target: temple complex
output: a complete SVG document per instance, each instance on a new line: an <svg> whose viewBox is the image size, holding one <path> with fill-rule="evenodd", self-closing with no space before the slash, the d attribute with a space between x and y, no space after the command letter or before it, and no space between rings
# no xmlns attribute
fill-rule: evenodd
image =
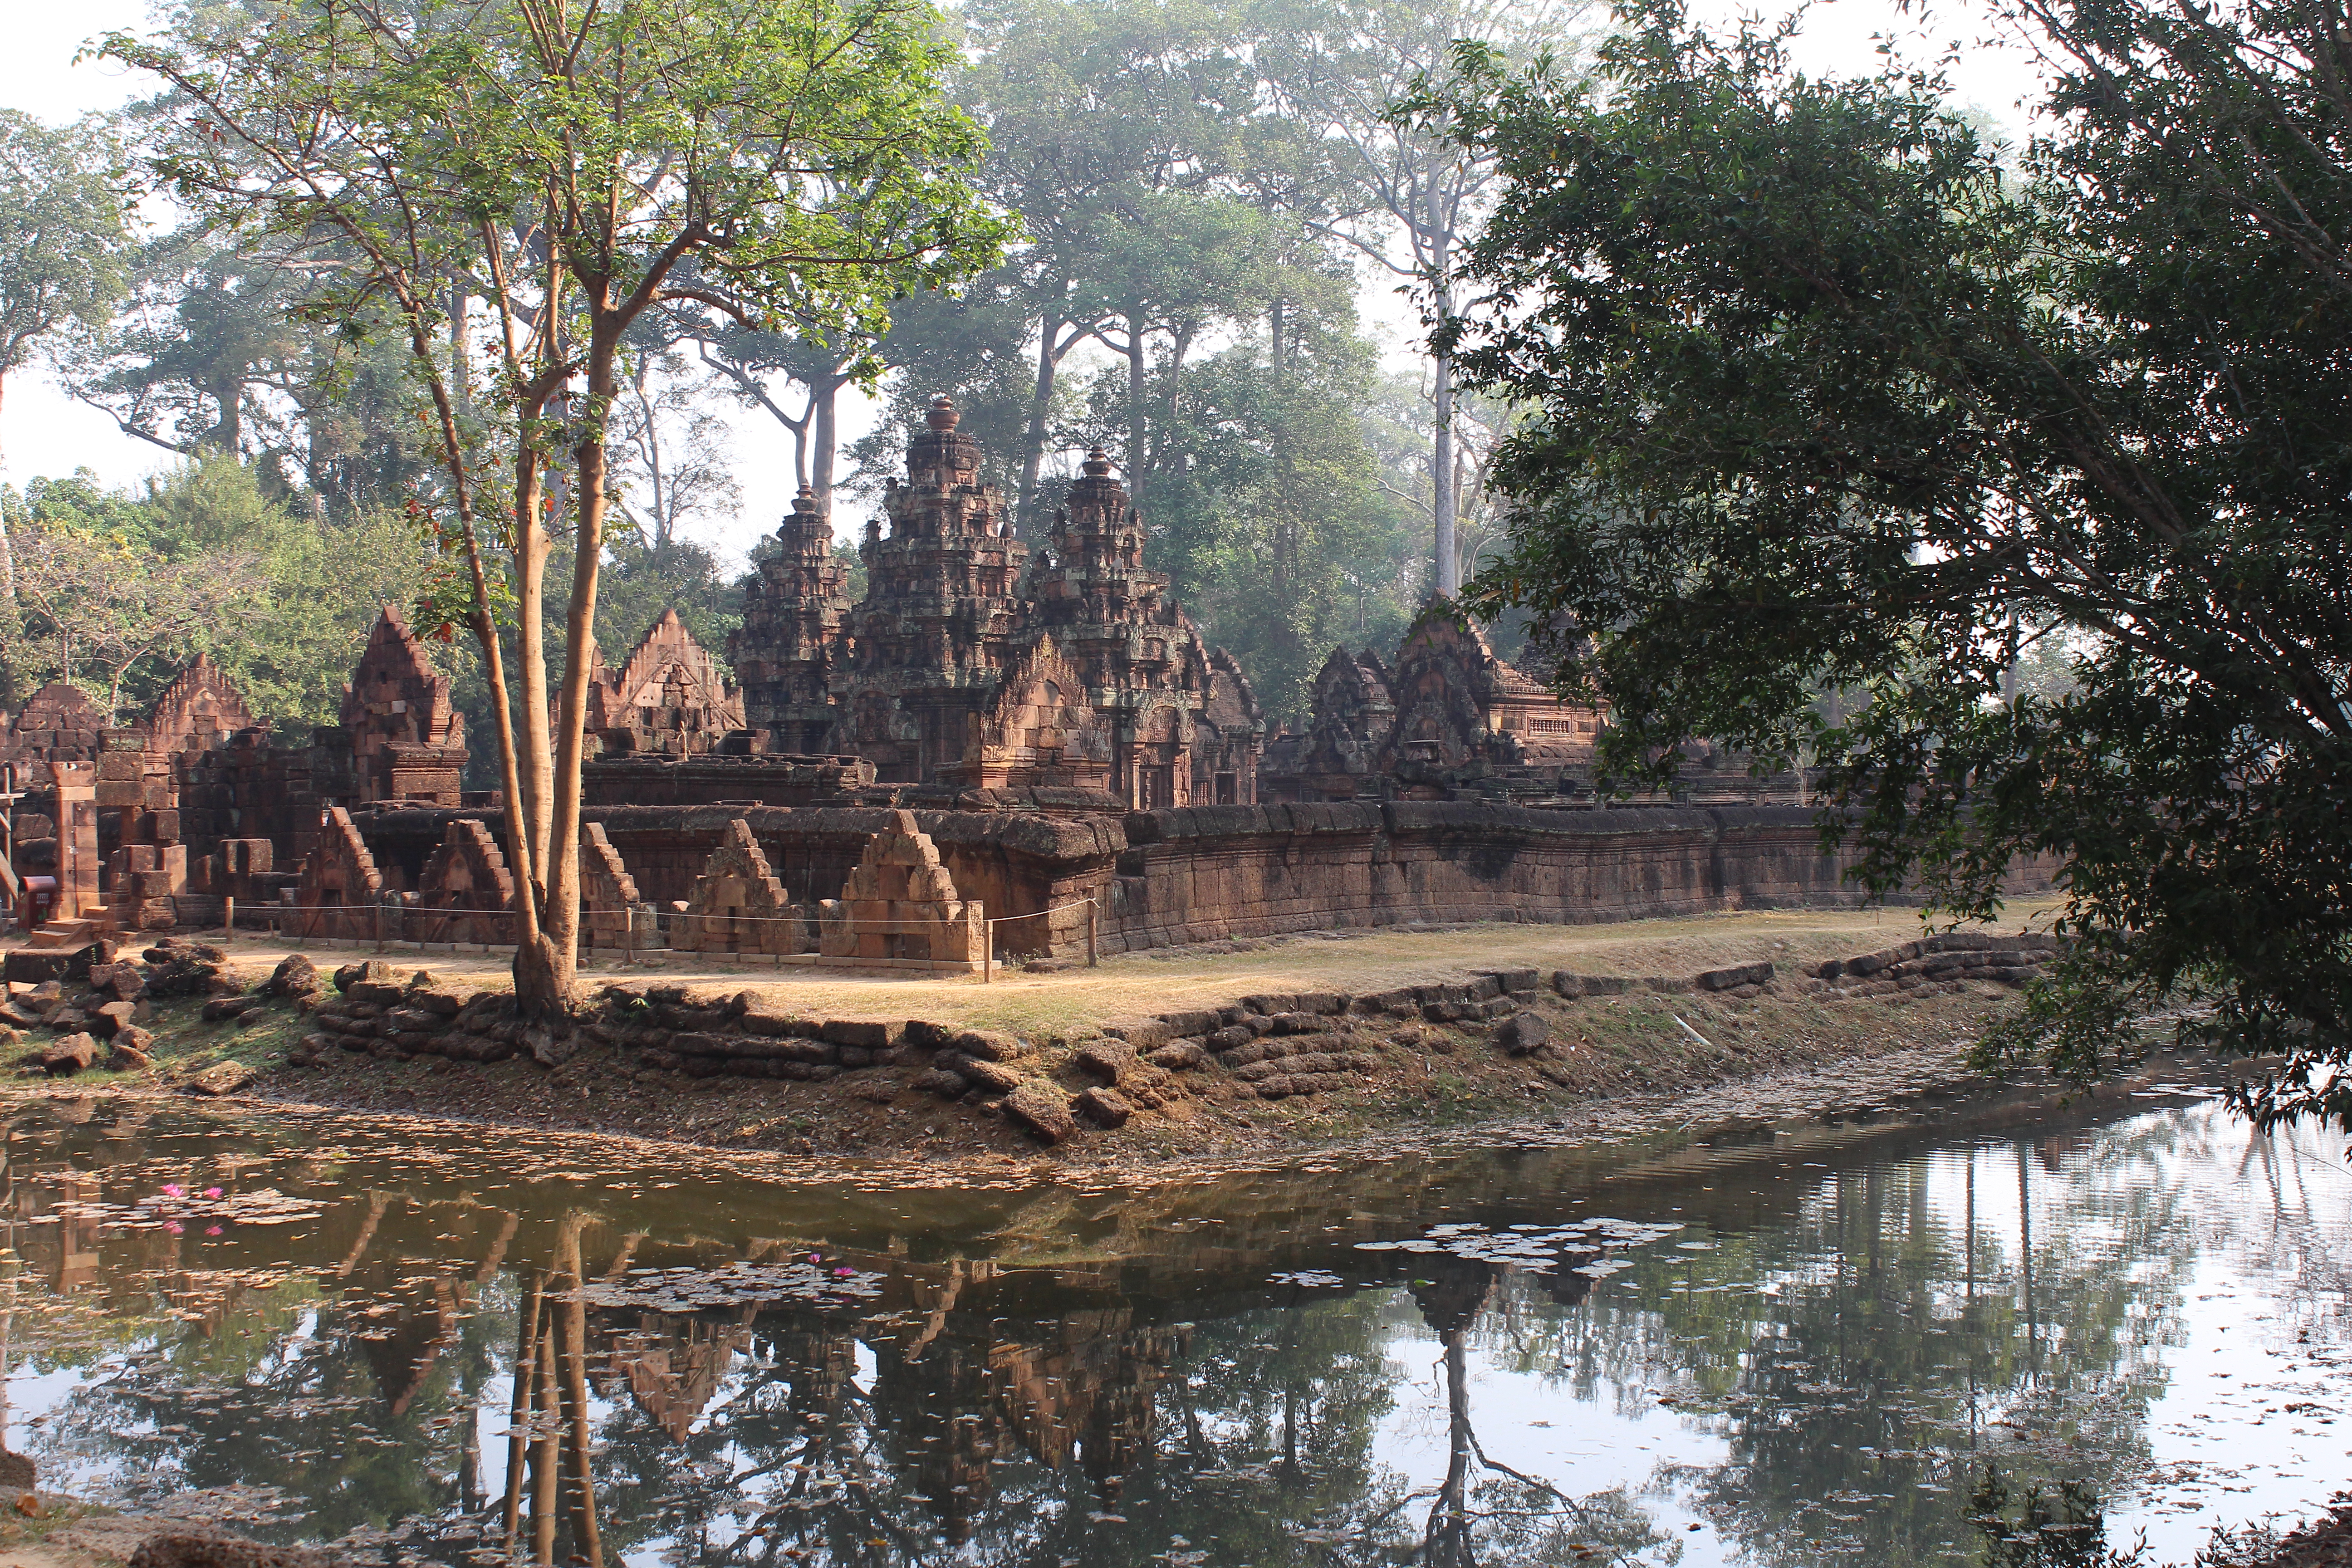
<svg viewBox="0 0 2352 1568"><path fill-rule="evenodd" d="M853 603L828 517L804 490L752 573L724 664L666 610L624 658L592 672L582 779L585 942L599 948L692 950L766 963L914 963L929 967L1419 919L1597 919L1844 895L1807 812L1756 817L1769 783L1702 757L1653 806L1741 806L1748 817L1601 810L1591 765L1605 714L1563 699L1498 657L1475 625L1433 609L1393 656L1335 649L1315 681L1312 713L1271 742L1244 673L1169 595L1170 578L1144 566L1145 527L1103 453L1089 453L1034 551L1020 540L950 403L937 398L861 547L866 583ZM24 785L11 863L49 900L19 906L28 923L58 910L127 931L268 920L299 935L478 943L509 941L516 879L498 793L467 788L467 735L451 688L398 611L387 605L369 634L332 725L281 739L205 657L190 663L142 716L119 726L68 683L37 691L0 736Z"/></svg>
<svg viewBox="0 0 2352 1568"><path fill-rule="evenodd" d="M1270 747L1261 787L1270 800L1324 801L1366 798L1447 799L1461 794L1519 799L1569 798L1590 794L1595 745L1606 721L1603 710L1565 700L1496 656L1483 632L1466 618L1433 611L1406 635L1392 668L1371 650L1334 649L1316 679L1312 712L1302 733L1279 737Z"/></svg>
<svg viewBox="0 0 2352 1568"><path fill-rule="evenodd" d="M748 586L742 628L730 639L730 656L742 678L753 751L864 758L881 784L962 784L994 789L1053 786L1098 790L1134 808L1253 801L1264 725L1245 678L1166 595L1168 577L1142 566L1143 526L1101 451L1089 455L1037 554L1013 536L1005 498L981 477L981 451L947 398L939 397L909 445L907 479L891 482L861 549L868 583L858 603L846 603L844 568L832 557L830 522L804 494Z"/></svg>

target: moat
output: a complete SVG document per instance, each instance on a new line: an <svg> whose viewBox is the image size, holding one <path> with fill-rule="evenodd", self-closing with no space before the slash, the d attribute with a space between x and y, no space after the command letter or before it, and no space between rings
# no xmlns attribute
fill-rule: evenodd
<svg viewBox="0 0 2352 1568"><path fill-rule="evenodd" d="M2155 1562L2187 1562L2214 1524L2316 1510L2346 1476L2352 1430L2335 1431L2351 1347L2352 1181L2336 1138L2257 1134L2185 1081L2091 1105L1980 1102L1913 1121L1790 1124L1721 1136L1299 1163L1283 1170L1173 1172L1150 1186L1046 1178L1009 1162L952 1186L630 1144L348 1116L194 1109L128 1094L20 1100L7 1107L7 1447L37 1459L43 1489L137 1513L205 1517L273 1541L341 1541L384 1563L505 1560L572 1563L1130 1564L1979 1562L1970 1497L1990 1466L2011 1488L2079 1481L2125 1547L2145 1531Z"/></svg>

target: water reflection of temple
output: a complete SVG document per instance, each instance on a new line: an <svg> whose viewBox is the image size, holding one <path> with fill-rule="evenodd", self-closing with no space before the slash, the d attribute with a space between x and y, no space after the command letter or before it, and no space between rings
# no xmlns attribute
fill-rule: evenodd
<svg viewBox="0 0 2352 1568"><path fill-rule="evenodd" d="M1049 1563L1085 1535L1089 1510L1192 1525L1217 1511L1199 1478L1286 1496L1320 1487L1313 1445L1346 1450L1324 1475L1356 1487L1373 1424L1402 1387L1385 1349L1398 1333L1433 1340L1446 1470L1409 1521L1434 1562L1489 1562L1479 1489L1508 1482L1531 1509L1556 1506L1481 1455L1470 1369L1505 1336L1554 1364L1572 1398L1642 1379L1663 1354L1715 1366L1768 1412L1732 1429L1748 1468L1800 1499L1820 1491L1815 1427L1840 1423L1840 1454L1910 1447L1941 1415L1825 1405L1807 1390L1848 1380L1843 1287L1782 1298L1762 1338L1732 1297L1706 1293L1709 1252L1648 1256L1695 1293L1655 1295L1630 1311L1622 1286L1599 1298L1572 1249L1538 1272L1439 1254L1361 1254L1341 1287L1272 1287L1274 1271L1324 1262L1383 1222L1370 1184L1313 1184L1285 1194L1277 1226L1262 1184L1223 1205L1192 1192L1192 1226L1159 1223L1158 1195L1043 1188L1007 1201L997 1258L957 1258L901 1240L904 1194L874 1200L859 1246L821 1255L878 1292L862 1299L749 1299L692 1313L583 1303L574 1287L814 1260L814 1241L762 1233L783 1205L729 1205L724 1192L663 1207L614 1182L596 1196L552 1181L485 1188L462 1158L236 1147L124 1102L62 1100L21 1116L9 1147L12 1208L26 1282L157 1323L157 1339L225 1369L244 1351L333 1401L279 1422L310 1450L355 1440L390 1497L498 1521L502 1480L526 1557L562 1562L635 1556L650 1516L688 1522L724 1512L766 1531L754 1563L788 1539L824 1560L826 1541L944 1538L982 1560ZM2049 1242L2017 1257L1979 1225L1971 1184L1949 1258L1940 1263L1918 1188L1857 1163L1848 1178L1729 1142L1610 1165L1608 1212L1701 1217L1713 1234L1794 1235L1878 1300L1950 1279L1972 1305L1958 1317L1854 1338L1852 1356L1968 1366L1989 1407L2098 1363L2096 1341L2047 1329L2088 1298ZM207 1235L101 1224L104 1208L199 1173L236 1193L276 1184L325 1205L301 1227ZM244 1475L258 1425L248 1405L238 1426L183 1384L174 1449ZM2015 1142L2018 1204L2068 1147L2054 1118ZM344 1496L346 1477L321 1458L267 1479L305 1500ZM1573 1166L1529 1154L1495 1180L1557 1195ZM509 1448L500 1420L511 1393L523 1412ZM1494 1200L1462 1183L1454 1214ZM1932 1371L1912 1371L1902 1385L1937 1388Z"/></svg>

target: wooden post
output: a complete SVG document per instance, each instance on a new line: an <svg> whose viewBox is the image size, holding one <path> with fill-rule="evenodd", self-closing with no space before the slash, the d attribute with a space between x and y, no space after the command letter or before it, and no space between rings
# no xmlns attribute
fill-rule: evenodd
<svg viewBox="0 0 2352 1568"><path fill-rule="evenodd" d="M224 932L225 941L234 937L235 900L233 896L225 897Z"/></svg>
<svg viewBox="0 0 2352 1568"><path fill-rule="evenodd" d="M385 936L385 918L383 902L380 897L374 903L374 950L379 952L384 951Z"/></svg>
<svg viewBox="0 0 2352 1568"><path fill-rule="evenodd" d="M996 921L989 918L984 923L983 964L983 984L992 984L993 954Z"/></svg>
<svg viewBox="0 0 2352 1568"><path fill-rule="evenodd" d="M1096 967L1098 962L1098 902L1091 898L1087 903L1087 963L1088 967Z"/></svg>
<svg viewBox="0 0 2352 1568"><path fill-rule="evenodd" d="M625 965L633 964L635 960L635 906L624 904L625 922L623 950L623 962Z"/></svg>

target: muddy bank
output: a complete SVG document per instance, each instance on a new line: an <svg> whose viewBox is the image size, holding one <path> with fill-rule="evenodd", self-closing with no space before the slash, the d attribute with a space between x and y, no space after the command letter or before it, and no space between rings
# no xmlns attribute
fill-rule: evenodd
<svg viewBox="0 0 2352 1568"><path fill-rule="evenodd" d="M431 972L364 962L324 974L296 957L258 976L202 944L162 943L140 956L93 954L80 974L16 984L0 1016L20 1032L15 1057L21 1074L522 1127L600 1132L754 1152L945 1163L978 1159L1131 1168L1204 1158L1259 1159L1397 1136L1498 1136L1517 1129L1559 1136L1653 1121L1833 1114L1969 1085L1965 1051L2054 951L2046 937L1969 934L1927 939L1781 973L1769 960L1678 975L1625 976L1519 969L1373 992L1252 993L1223 1005L1014 1033L914 1018L809 1018L787 1011L776 994L709 985L608 985L566 1030L529 1026L511 1016L504 994L443 984Z"/></svg>

